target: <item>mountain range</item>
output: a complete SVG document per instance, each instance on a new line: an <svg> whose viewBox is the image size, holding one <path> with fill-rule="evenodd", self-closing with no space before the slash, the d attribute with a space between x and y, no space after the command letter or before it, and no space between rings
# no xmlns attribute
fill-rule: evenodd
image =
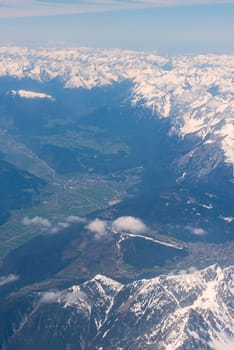
<svg viewBox="0 0 234 350"><path fill-rule="evenodd" d="M140 52L83 48L75 49L33 49L9 46L0 48L0 219L0 347L4 350L50 349L111 350L150 349L165 350L230 350L234 347L233 318L234 181L233 177L234 155L234 100L233 55L206 55L163 57L154 52Z"/></svg>
<svg viewBox="0 0 234 350"><path fill-rule="evenodd" d="M14 325L14 329L7 348L8 350L35 349L101 349L105 350L128 349L186 350L197 349L222 349L231 350L234 344L233 319L233 266L223 269L216 264L201 271L193 271L183 272L179 275L163 276L151 279L140 280L124 285L102 275L97 275L92 279L80 285L76 285L64 290L54 290L41 292L28 297L23 313L16 309L18 323Z"/></svg>
<svg viewBox="0 0 234 350"><path fill-rule="evenodd" d="M225 163L233 165L234 161L233 137L234 133L233 116L234 105L233 98L234 91L233 82L233 55L209 55L166 57L159 56L155 53L134 52L121 50L79 49L55 50L48 49L37 50L15 47L1 47L0 52L1 63L0 76L9 78L28 79L43 83L51 81L58 80L67 88L82 88L91 90L97 87L105 87L128 80L131 86L130 93L127 97L133 105L140 105L151 110L153 115L162 118L170 118L171 122L170 134L179 134L183 139L187 135L192 135L199 139L204 148L210 149L211 154L215 143L221 150ZM186 162L189 162L190 152L186 156ZM212 161L219 164L219 157ZM196 158L196 150L192 153Z"/></svg>

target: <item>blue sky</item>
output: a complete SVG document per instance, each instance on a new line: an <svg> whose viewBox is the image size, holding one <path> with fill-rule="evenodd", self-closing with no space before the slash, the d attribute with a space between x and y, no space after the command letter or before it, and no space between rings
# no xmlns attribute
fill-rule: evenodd
<svg viewBox="0 0 234 350"><path fill-rule="evenodd" d="M234 0L225 1L199 0L134 0L130 1L120 0L64 0L0 0L0 44L15 44L35 46L52 45L102 47L110 48L115 47L140 50L156 50L162 54L226 53L234 52Z"/></svg>

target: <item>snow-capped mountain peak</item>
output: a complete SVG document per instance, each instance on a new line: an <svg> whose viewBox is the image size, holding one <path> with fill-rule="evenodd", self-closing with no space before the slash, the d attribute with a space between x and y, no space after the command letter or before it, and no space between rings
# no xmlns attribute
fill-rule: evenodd
<svg viewBox="0 0 234 350"><path fill-rule="evenodd" d="M202 142L204 149L212 149L214 143L221 151L224 162L230 165L234 165L234 85L233 81L234 55L209 55L162 57L152 53L138 52L119 50L106 50L82 48L78 49L47 49L35 50L17 47L1 47L0 52L0 76L22 79L26 78L42 82L58 79L63 83L65 88L78 88L91 89L125 81L130 81L132 85L130 100L133 105L139 105L152 111L153 116L160 118L170 118L171 128L170 134L176 134L183 138L188 135L192 135ZM20 92L23 97L33 97L42 98L42 95ZM221 161L217 159L213 163Z"/></svg>
<svg viewBox="0 0 234 350"><path fill-rule="evenodd" d="M86 349L129 349L130 344L134 344L135 349L180 350L202 349L217 350L226 349L231 350L234 343L234 306L233 302L234 284L234 266L222 269L219 265L213 265L201 271L191 270L186 273L140 280L124 285L104 276L99 275L79 286L75 286L66 291L60 292L63 296L57 307L66 310L66 318L76 310L76 316L95 325L96 332L92 334L92 341L86 344ZM68 304L68 297L63 297L70 293L69 299L72 300L71 294L76 302ZM79 332L84 332L82 324L78 324ZM68 327L72 327L70 317Z"/></svg>

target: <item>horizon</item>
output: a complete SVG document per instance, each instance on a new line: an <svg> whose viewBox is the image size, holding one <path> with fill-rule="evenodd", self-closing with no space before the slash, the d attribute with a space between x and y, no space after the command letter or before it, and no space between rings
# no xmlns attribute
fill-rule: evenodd
<svg viewBox="0 0 234 350"><path fill-rule="evenodd" d="M0 46L9 45L36 47L50 47L54 45L64 47L85 47L107 49L115 48L138 51L156 51L161 55L184 55L234 53L234 47L233 37L234 33L234 1L222 4L215 2L207 1L202 5L198 3L194 5L195 0L188 6L177 5L175 0L171 6L164 6L152 8L130 9L121 9L85 12L81 13L61 14L56 14L57 3L53 2L54 14L28 15L24 17L19 15L4 17L3 1L0 1L1 10L0 15ZM130 1L124 1L125 6ZM157 0L150 3L158 3ZM14 11L13 8L7 11Z"/></svg>
<svg viewBox="0 0 234 350"><path fill-rule="evenodd" d="M169 58L184 57L209 56L234 56L234 50L229 52L212 52L178 53L164 53L160 52L156 49L139 49L135 48L131 49L118 47L99 47L75 45L71 46L71 45L67 46L63 43L55 42L54 44L50 43L42 45L38 45L30 43L28 44L18 44L12 43L0 44L0 49L5 49L7 50L19 48L20 49L31 50L37 52L44 50L65 51L73 50L78 52L83 50L92 51L98 51L112 53L116 51L123 52L128 52L134 54L134 53L139 54L152 54L161 57Z"/></svg>

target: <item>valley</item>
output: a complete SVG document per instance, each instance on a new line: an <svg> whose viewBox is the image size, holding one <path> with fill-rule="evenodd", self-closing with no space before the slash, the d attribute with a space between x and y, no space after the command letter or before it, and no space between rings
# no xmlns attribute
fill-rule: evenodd
<svg viewBox="0 0 234 350"><path fill-rule="evenodd" d="M28 349L33 345L25 340L30 333L34 342L39 337L38 348L51 347L64 349L64 344L68 344L70 349L116 349L113 344L112 329L118 334L123 331L125 346L119 340L119 349L135 348L135 339L128 339L131 329L143 330L137 346L142 349L153 349L161 335L150 331L151 324L146 323L152 318L167 332L162 336L170 347L175 330L171 323L170 307L175 311L178 327L182 326L181 313L185 317L189 331L180 340L184 350L192 339L194 346L201 346L207 338L210 344L219 338L208 319L213 311L205 302L201 311L193 299L200 302L202 293L209 299L206 293L212 285L228 309L226 317L230 321L231 305L226 302L224 289L231 295L229 280L234 259L234 233L232 113L233 94L228 75L232 66L228 57L182 57L187 70L181 67L178 58L169 58L129 52L122 53L129 61L125 64L118 51L112 52L83 49L79 51L68 51L65 59L63 51L54 51L52 57L46 52L24 50L24 56L15 56L10 49L0 49L4 69L0 69L0 239L0 313L4 323L0 325L0 347L9 350ZM190 275L195 285L188 299L179 301L173 293L174 286L181 291L184 281L189 285ZM164 321L154 308L155 300L161 302L160 295L169 295L170 302ZM144 293L148 283L154 285L160 294L146 293L146 308L139 307L138 294ZM200 333L189 327L192 320L198 328L208 322L213 334ZM92 58L97 54L101 62L93 71ZM217 325L225 319L217 304ZM214 64L220 67L219 76L212 77ZM76 73L78 62L81 66L86 62L86 76L84 67ZM121 327L121 322L126 325L126 333ZM219 88L215 88L217 78L220 82ZM52 312L57 319L50 318ZM144 322L150 327L145 330ZM15 63L9 66L14 57ZM161 291L160 280L164 286Z"/></svg>

